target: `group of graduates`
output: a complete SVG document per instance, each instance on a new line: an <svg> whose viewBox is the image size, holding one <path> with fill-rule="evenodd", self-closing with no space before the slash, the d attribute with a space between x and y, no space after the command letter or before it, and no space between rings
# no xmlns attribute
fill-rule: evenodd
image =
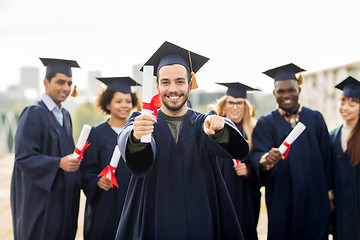
<svg viewBox="0 0 360 240"><path fill-rule="evenodd" d="M321 113L303 106L299 101L301 78L295 75L305 70L292 63L263 72L274 80L274 95L278 104L277 109L254 122L254 109L247 98L247 91L259 90L237 82L218 82L228 88L225 96L217 101L208 114L199 113L188 106L188 94L197 87L195 74L209 59L166 41L144 65L153 65L157 91L161 97L161 108L153 107L154 115L141 114L135 110L141 110L137 94L133 93L131 87L140 84L128 77L97 78L108 87L98 95L96 106L110 118L92 128L88 140L90 144L76 159L72 154L75 148L70 114L61 106L71 92L72 78L71 67L79 67L76 61L44 58L40 59L46 67L45 92L39 101L25 108L20 116L15 137L15 161L11 184L11 206L15 239L74 239L77 230L80 190L84 191L87 199L84 220L84 239L258 239L256 227L258 222L260 209L260 187L265 186L265 196L268 215L268 239L276 240L303 239L327 239L330 232L334 235L334 239L360 239L360 120L360 82L350 76L335 87L344 92L340 100L339 111L345 122L329 134ZM120 148L121 158L115 170L118 187L114 187L109 178L98 174L109 164L116 146ZM307 127L283 156L278 148L299 121ZM141 137L151 134L150 142L143 142Z"/></svg>

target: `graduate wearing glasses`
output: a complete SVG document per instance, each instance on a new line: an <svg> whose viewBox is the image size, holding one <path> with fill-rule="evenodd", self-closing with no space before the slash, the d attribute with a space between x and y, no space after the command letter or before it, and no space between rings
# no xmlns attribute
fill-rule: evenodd
<svg viewBox="0 0 360 240"><path fill-rule="evenodd" d="M226 159L218 158L218 163L231 198L240 223L244 239L253 240L258 239L257 234L257 226L260 209L260 200L261 194L259 190L259 184L256 177L256 174L249 163L248 158L244 159ZM252 118L254 117L254 109L247 98L247 92L258 90L238 82L233 82L229 83L217 83L228 88L224 97L218 100L214 108L217 113L221 116L226 117L232 121L248 141L250 150L252 147L252 134L255 124Z"/></svg>

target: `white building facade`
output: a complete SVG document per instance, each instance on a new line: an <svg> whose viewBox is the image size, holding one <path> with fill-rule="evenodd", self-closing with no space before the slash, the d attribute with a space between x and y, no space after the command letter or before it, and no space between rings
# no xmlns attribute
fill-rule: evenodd
<svg viewBox="0 0 360 240"><path fill-rule="evenodd" d="M319 71L315 72L311 72L302 74L303 78L303 84L301 85L302 91L300 95L300 100L303 104L303 105L315 110L317 110L322 113L325 119L327 124L330 131L341 124L343 122L338 110L339 100L342 95L342 91L338 89L335 89L335 86L349 76L351 76L359 80L360 78L360 62L356 62L354 63L348 64L326 69Z"/></svg>

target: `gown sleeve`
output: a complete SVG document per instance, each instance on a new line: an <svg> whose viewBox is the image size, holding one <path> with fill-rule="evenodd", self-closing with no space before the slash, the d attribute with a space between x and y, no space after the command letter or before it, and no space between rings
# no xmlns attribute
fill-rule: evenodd
<svg viewBox="0 0 360 240"><path fill-rule="evenodd" d="M259 162L262 156L275 146L272 135L274 135L271 130L272 129L268 121L264 118L260 118L257 123L252 134L253 148L250 154L249 158L249 162L257 178L259 183L263 184L270 175L272 171L274 171L277 166L275 165L271 170L265 171L261 170Z"/></svg>
<svg viewBox="0 0 360 240"><path fill-rule="evenodd" d="M319 112L316 112L318 116L317 118L318 122L318 127L316 128L317 132L318 142L320 147L320 151L322 158L324 171L326 175L327 185L329 190L332 189L331 176L332 175L330 170L331 166L331 141L329 133L325 122L322 116Z"/></svg>
<svg viewBox="0 0 360 240"><path fill-rule="evenodd" d="M25 108L19 119L18 126L15 136L15 164L21 171L33 184L46 191L50 192L54 180L58 171L61 157L59 156L51 156L43 153L46 152L52 152L51 149L58 146L52 146L47 142L53 143L55 145L56 141L51 141L58 138L58 134L54 128L48 135L45 129L47 126L45 112L35 105Z"/></svg>
<svg viewBox="0 0 360 240"><path fill-rule="evenodd" d="M151 142L147 144L146 148L141 147L137 152L134 148L131 148L132 151L128 151L130 146L135 143L129 143L131 137L131 133L133 129L132 122L129 121L125 126L118 139L118 144L121 154L121 155L130 171L133 175L137 177L141 177L149 173L150 170L156 155L156 144L155 139L151 136Z"/></svg>
<svg viewBox="0 0 360 240"><path fill-rule="evenodd" d="M228 158L243 159L247 157L249 152L249 147L247 142L240 132L236 127L233 122L226 118L225 118L225 124L224 129L221 130L221 134L220 136L216 134L211 136L207 136L208 145L208 150L214 154L219 157ZM207 115L212 115L217 113L214 111L210 111ZM203 130L201 134L206 135ZM202 125L202 129L205 127ZM216 144L213 143L216 142Z"/></svg>

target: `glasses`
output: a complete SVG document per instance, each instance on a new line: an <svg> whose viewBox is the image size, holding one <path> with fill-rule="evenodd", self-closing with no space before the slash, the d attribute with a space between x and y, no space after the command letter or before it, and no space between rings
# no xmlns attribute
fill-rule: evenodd
<svg viewBox="0 0 360 240"><path fill-rule="evenodd" d="M234 102L232 101L226 101L227 104L231 107L233 107L235 105L238 107L244 106L245 105L245 101Z"/></svg>

